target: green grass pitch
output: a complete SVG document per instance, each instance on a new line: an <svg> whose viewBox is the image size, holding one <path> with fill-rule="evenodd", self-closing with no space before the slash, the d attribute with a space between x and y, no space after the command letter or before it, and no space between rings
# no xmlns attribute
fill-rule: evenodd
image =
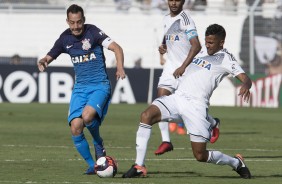
<svg viewBox="0 0 282 184"><path fill-rule="evenodd" d="M146 165L148 169L148 178L121 179L121 174L128 170L135 160L135 137L139 122L140 113L146 108L148 104L137 104L133 105L123 104L116 105L112 104L109 109L108 114L101 128L101 132L108 155L116 157L118 164L118 172L115 178L100 178L96 175L88 176L82 174L87 168L86 163L82 160L73 146L70 132L67 122L68 104L18 104L0 103L0 184L36 183L49 184L92 184L96 183L107 184L172 184L176 183L209 184L227 183L232 184L247 183L262 184L269 183L278 184L282 182L282 109L223 107L210 107L210 114L221 119L221 132L219 140L214 144L208 144L208 149L218 150L232 156L240 152L245 158L246 162L252 173L254 179L248 180L241 179L229 166L220 166L204 163L200 163L195 160L192 154L188 137L172 133L171 137L175 150L160 156L155 156L154 152L161 142L160 132L158 126L154 126L148 147ZM91 150L94 155L93 145L86 129L86 135L91 146Z"/></svg>

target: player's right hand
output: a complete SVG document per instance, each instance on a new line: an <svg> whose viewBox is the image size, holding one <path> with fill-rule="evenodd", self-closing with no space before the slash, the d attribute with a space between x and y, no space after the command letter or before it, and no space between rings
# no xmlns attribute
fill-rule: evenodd
<svg viewBox="0 0 282 184"><path fill-rule="evenodd" d="M37 64L39 71L42 72L48 67L48 63L46 58L42 58L42 60L41 58Z"/></svg>
<svg viewBox="0 0 282 184"><path fill-rule="evenodd" d="M176 79L182 76L185 71L185 68L181 66L182 67L177 68L174 72L173 75Z"/></svg>

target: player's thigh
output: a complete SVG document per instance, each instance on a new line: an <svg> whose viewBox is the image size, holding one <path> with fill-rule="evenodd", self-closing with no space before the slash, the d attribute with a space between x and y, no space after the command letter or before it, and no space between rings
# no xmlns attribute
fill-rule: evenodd
<svg viewBox="0 0 282 184"><path fill-rule="evenodd" d="M182 120L180 116L176 106L177 102L176 103L177 99L176 100L175 95L172 95L168 96L163 96L156 99L151 103L156 106L157 106L160 112L161 112L160 121L164 121L169 122L173 121L174 122L181 122Z"/></svg>
<svg viewBox="0 0 282 184"><path fill-rule="evenodd" d="M163 88L159 87L157 91L157 95L158 97L171 95L173 91L173 89L171 89L171 90L167 88Z"/></svg>
<svg viewBox="0 0 282 184"><path fill-rule="evenodd" d="M83 110L87 102L87 96L84 92L83 94L83 89L79 88L74 88L72 92L72 94L69 106L68 120L69 124L70 124L73 119L76 118L81 118Z"/></svg>
<svg viewBox="0 0 282 184"><path fill-rule="evenodd" d="M98 115L101 120L103 120L104 117L107 113L108 107L110 103L111 97L111 91L110 86L105 85L101 85L98 89L92 91L90 95L89 93L88 99L85 110L89 111L87 112L89 113L93 113ZM93 116L95 117L97 115Z"/></svg>
<svg viewBox="0 0 282 184"><path fill-rule="evenodd" d="M160 121L161 119L161 114L160 109L155 105L153 104L149 106L146 110L141 113L141 117L140 122L147 124L152 125Z"/></svg>

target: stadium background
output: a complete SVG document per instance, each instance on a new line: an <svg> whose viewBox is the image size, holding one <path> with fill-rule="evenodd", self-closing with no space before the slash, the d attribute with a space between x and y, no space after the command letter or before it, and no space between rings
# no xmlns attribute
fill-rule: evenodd
<svg viewBox="0 0 282 184"><path fill-rule="evenodd" d="M51 65L47 72L39 74L36 67L36 61L47 53L61 32L67 28L65 11L69 4L76 3L85 8L86 23L93 23L102 29L123 47L125 55L125 65L128 76L126 80L116 82L114 78L114 55L106 50L108 72L113 86L113 98L112 103L129 103L150 102L156 97L156 86L162 67L159 63L159 58L157 49L163 36L162 29L162 16L167 13L167 9L163 1L97 0L66 1L60 0L12 0L8 1L2 0L0 4L1 43L0 54L0 102L23 103L37 102L44 103L68 103L74 78L71 64L67 55L62 55L55 61ZM209 0L205 3L198 4L193 0L194 5L187 4L187 8L191 9L191 15L196 23L201 42L204 43L204 31L209 24L216 23L223 25L227 32L225 47L234 54L237 60L250 75L253 81L252 94L253 98L251 104L244 104L235 97L238 89L236 80L227 77L215 92L211 100L211 105L226 106L279 107L282 103L282 94L281 90L282 72L281 46L282 42L281 0L251 0ZM273 58L278 58L278 62L272 62ZM12 61L18 57L18 64Z"/></svg>

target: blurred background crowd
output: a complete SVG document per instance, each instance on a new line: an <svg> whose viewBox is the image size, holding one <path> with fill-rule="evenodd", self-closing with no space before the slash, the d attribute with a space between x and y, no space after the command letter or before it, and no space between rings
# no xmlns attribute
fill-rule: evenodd
<svg viewBox="0 0 282 184"><path fill-rule="evenodd" d="M222 14L224 11L224 16L244 16L243 24L240 36L240 46L237 58L241 63L246 71L252 73L260 73L268 75L282 73L282 0L186 0L185 7L190 10L192 15L196 20L197 26L197 17L194 15L204 15L211 17L216 14ZM86 12L94 11L121 13L132 15L136 13L148 15L159 14L163 15L168 12L167 0L0 0L0 14L35 13L59 13L64 14L67 7L71 4L78 3L84 7ZM27 64L34 65L38 57L30 56L23 56L15 50L14 54L8 55L0 50L0 64L10 64L14 65ZM137 68L148 67L143 63L148 61L143 58L144 54L135 56L131 61L135 64L128 66ZM111 67L111 65L106 66Z"/></svg>

